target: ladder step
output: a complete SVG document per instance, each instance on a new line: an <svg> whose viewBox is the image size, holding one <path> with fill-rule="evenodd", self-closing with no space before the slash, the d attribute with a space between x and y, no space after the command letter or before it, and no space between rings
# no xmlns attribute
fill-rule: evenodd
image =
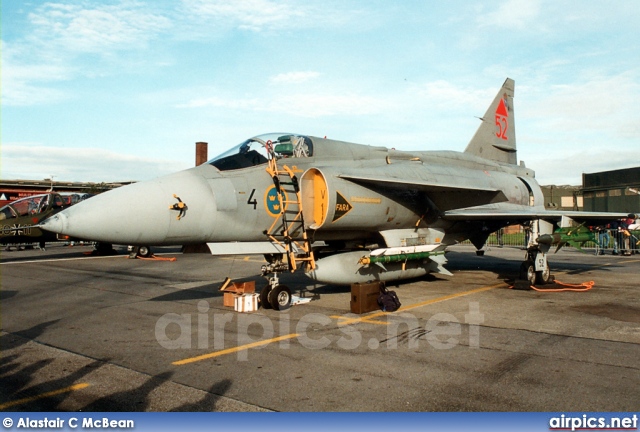
<svg viewBox="0 0 640 432"><path fill-rule="evenodd" d="M300 195L300 182L296 175L286 165L283 170L278 167L276 158L269 161L267 172L271 175L279 193L284 191L285 199L281 201L283 206L279 217L265 233L273 241L277 242L285 248L289 265L291 271L295 271L298 266L295 264L304 262L307 268L315 268L315 261L311 248L311 244L306 232L302 209L302 201Z"/></svg>

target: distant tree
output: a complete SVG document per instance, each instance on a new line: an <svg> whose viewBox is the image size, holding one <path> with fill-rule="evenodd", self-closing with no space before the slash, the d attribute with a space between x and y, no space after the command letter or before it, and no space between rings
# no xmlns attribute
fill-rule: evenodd
<svg viewBox="0 0 640 432"><path fill-rule="evenodd" d="M88 189L87 189L86 193L91 194L98 194L109 190L113 187L108 186L106 183L102 182L101 183L97 183L90 185L92 186Z"/></svg>

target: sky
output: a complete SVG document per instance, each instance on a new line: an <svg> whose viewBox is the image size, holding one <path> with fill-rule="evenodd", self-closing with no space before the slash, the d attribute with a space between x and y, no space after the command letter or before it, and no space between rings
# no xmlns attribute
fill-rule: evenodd
<svg viewBox="0 0 640 432"><path fill-rule="evenodd" d="M271 132L290 132L405 150L464 150L485 111L507 76L515 80L515 113L518 159L534 170L540 185L581 185L582 174L640 166L640 4L635 1L541 0L461 1L308 0L304 1L255 0L229 1L205 0L70 0L48 1L8 0L1 3L1 147L0 178L89 182L145 180L194 166L196 141L208 141L210 158L253 136Z"/></svg>

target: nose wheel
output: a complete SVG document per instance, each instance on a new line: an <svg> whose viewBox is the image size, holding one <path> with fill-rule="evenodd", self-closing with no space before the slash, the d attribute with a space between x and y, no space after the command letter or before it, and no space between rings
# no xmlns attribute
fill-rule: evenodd
<svg viewBox="0 0 640 432"><path fill-rule="evenodd" d="M266 309L272 309L281 311L286 310L291 306L291 297L292 299L291 291L286 285L276 285L275 287L271 287L271 285L267 285L262 290L259 297L262 307Z"/></svg>
<svg viewBox="0 0 640 432"><path fill-rule="evenodd" d="M260 292L259 298L261 306L265 309L272 309L271 305L269 301L269 294L272 288L271 285L266 285Z"/></svg>
<svg viewBox="0 0 640 432"><path fill-rule="evenodd" d="M282 311L288 309L291 305L291 291L287 286L283 285L277 285L276 287L272 288L268 294L268 301L271 306L274 310Z"/></svg>
<svg viewBox="0 0 640 432"><path fill-rule="evenodd" d="M262 266L262 275L268 278L268 283L260 292L259 298L262 308L282 311L288 309L291 305L292 296L291 291L287 286L280 284L278 276L279 272L287 270L290 267L285 263L283 263L283 254L269 254L264 256L269 264Z"/></svg>
<svg viewBox="0 0 640 432"><path fill-rule="evenodd" d="M259 297L260 302L263 308L268 309L272 309L282 311L288 309L291 305L291 290L286 286L280 284L276 273L275 273L269 278L269 282L261 291Z"/></svg>

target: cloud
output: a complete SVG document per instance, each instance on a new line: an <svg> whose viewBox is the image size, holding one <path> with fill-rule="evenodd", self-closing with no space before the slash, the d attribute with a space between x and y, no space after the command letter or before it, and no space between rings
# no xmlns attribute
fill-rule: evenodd
<svg viewBox="0 0 640 432"><path fill-rule="evenodd" d="M6 106L20 106L59 102L68 98L65 93L45 85L54 82L64 81L71 78L72 74L68 67L60 64L51 64L41 63L29 64L22 59L20 50L14 49L13 45L3 42L1 47L3 55L2 70L2 104Z"/></svg>
<svg viewBox="0 0 640 432"><path fill-rule="evenodd" d="M479 15L476 20L480 27L497 27L520 30L527 28L540 14L540 4L539 0L507 0L500 5L495 11Z"/></svg>
<svg viewBox="0 0 640 432"><path fill-rule="evenodd" d="M463 107L469 115L482 114L492 100L496 93L497 87L482 89L478 89L475 87L465 87L454 84L444 80L436 80L417 85L410 91L416 98L415 102L422 107L427 107L441 111L458 110Z"/></svg>
<svg viewBox="0 0 640 432"><path fill-rule="evenodd" d="M238 2L199 0L184 0L180 2L147 2L132 0L117 0L106 3L77 0L63 2L47 2L19 10L25 24L14 34L9 32L11 55L6 53L7 44L3 42L3 105L23 106L56 103L73 97L72 92L77 92L79 87L69 86L62 91L60 83L85 77L106 76L118 76L138 70L145 72L176 63L163 55L172 52L172 43L181 43L195 36L208 43L222 35L233 37L236 30L287 32L307 32L313 28L336 28L360 16L357 11L347 11L339 3L333 7L266 0L249 0ZM272 84L297 84L311 80L319 76L309 70L274 76Z"/></svg>
<svg viewBox="0 0 640 432"><path fill-rule="evenodd" d="M260 31L267 28L282 25L288 25L305 16L304 12L297 3L279 2L264 0L245 0L238 2L231 2L224 0L183 0L182 4L187 14L211 20L216 20L220 25L237 27L242 30Z"/></svg>
<svg viewBox="0 0 640 432"><path fill-rule="evenodd" d="M152 41L171 28L171 21L160 14L147 11L143 4L125 1L111 5L85 6L85 3L75 4L45 3L27 14L27 25L20 38L2 42L2 71L3 85L2 104L6 106L21 106L57 103L72 96L54 88L61 82L72 80L79 77L122 72L122 68L109 70L110 65L118 64L116 53L143 49ZM85 56L93 56L87 63Z"/></svg>
<svg viewBox="0 0 640 432"><path fill-rule="evenodd" d="M619 152L604 145L599 149L562 150L556 146L552 154L548 151L540 152L533 148L524 150L520 149L518 155L519 159L526 161L526 165L535 171L537 181L543 185L582 185L582 173L591 173L637 167L640 160L640 149L630 148Z"/></svg>
<svg viewBox="0 0 640 432"><path fill-rule="evenodd" d="M271 97L257 98L213 97L193 99L183 104L177 105L178 108L223 108L241 111L280 113L295 117L316 118L330 116L342 116L367 115L381 112L387 104L384 99L352 93L352 94L299 93L286 95L281 94Z"/></svg>
<svg viewBox="0 0 640 432"><path fill-rule="evenodd" d="M183 169L189 166L181 166L174 160L168 160L149 158L120 154L102 149L92 148L73 148L47 147L39 145L10 143L2 145L2 177L6 179L38 179L49 178L53 175L55 180L62 181L86 181L90 179L95 182L112 181L146 180Z"/></svg>
<svg viewBox="0 0 640 432"><path fill-rule="evenodd" d="M34 29L28 38L35 46L40 45L47 48L55 47L66 52L87 53L102 53L113 50L129 50L135 48L145 47L148 42L171 27L171 21L162 15L150 12L140 4L133 2L122 2L114 5L98 5L91 7L85 7L81 4L76 5L72 4L45 3L27 16Z"/></svg>
<svg viewBox="0 0 640 432"><path fill-rule="evenodd" d="M571 83L554 85L538 99L529 105L527 115L531 118L545 124L545 129L556 132L581 133L599 131L607 135L615 134L619 137L631 137L640 127L640 117L637 110L637 105L640 98L640 84L634 72L629 71L624 73L612 76L588 76Z"/></svg>
<svg viewBox="0 0 640 432"><path fill-rule="evenodd" d="M584 70L567 82L559 83L559 77L554 77L555 85L545 79L543 84L522 87L520 93L516 85L516 118L518 141L518 156L534 169L540 182L546 184L581 184L581 173L614 170L638 165L640 158L640 149L637 144L640 133L640 117L636 108L640 99L640 85L637 77L639 72L632 70L612 75L601 75L590 70Z"/></svg>
<svg viewBox="0 0 640 432"><path fill-rule="evenodd" d="M360 116L384 113L390 116L403 116L409 113L435 111L438 116L443 112L463 113L468 117L483 114L497 91L495 86L484 89L458 85L442 80L438 80L409 86L400 91L380 92L377 88L374 93L364 90L350 90L340 91L339 88L347 88L350 83L338 82L333 84L333 89L313 91L310 87L307 91L295 92L278 92L242 98L235 97L221 90L211 89L203 91L217 94L213 96L193 97L186 102L176 105L179 108L224 108L241 111L280 113L293 117L316 118L334 116ZM285 83L294 83L315 79L319 72L288 72L270 77L270 82Z"/></svg>
<svg viewBox="0 0 640 432"><path fill-rule="evenodd" d="M358 28L369 28L382 20L368 7L353 8L349 2L328 1L320 2L301 2L289 0L246 0L238 1L218 0L182 0L177 12L176 25L180 26L180 31L175 38L208 38L228 34L235 30L248 32L280 35L284 33L293 35L306 34L312 29L322 29L323 31L347 29L351 31Z"/></svg>
<svg viewBox="0 0 640 432"><path fill-rule="evenodd" d="M365 96L357 94L346 94L342 95L330 94L297 94L295 95L287 96L270 104L270 111L278 111L293 116L309 117L314 118L329 116L339 116L368 115L378 113L384 109L385 103L383 99L369 96Z"/></svg>
<svg viewBox="0 0 640 432"><path fill-rule="evenodd" d="M274 84L298 84L313 80L320 76L320 72L308 71L298 71L294 72L282 73L271 77L269 81Z"/></svg>
<svg viewBox="0 0 640 432"><path fill-rule="evenodd" d="M204 108L208 107L219 108L226 108L236 110L261 110L261 103L259 99L255 98L242 99L238 98L233 98L231 97L226 99L221 97L213 96L214 97L196 98L185 103L176 105L177 108Z"/></svg>

